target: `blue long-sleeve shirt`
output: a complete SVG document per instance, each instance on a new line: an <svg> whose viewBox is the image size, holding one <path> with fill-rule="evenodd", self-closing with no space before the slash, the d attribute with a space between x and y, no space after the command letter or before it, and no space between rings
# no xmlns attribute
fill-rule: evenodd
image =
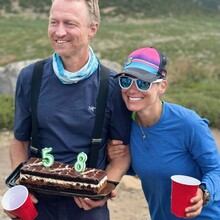
<svg viewBox="0 0 220 220"><path fill-rule="evenodd" d="M220 159L216 144L214 139L207 124L207 120L201 118L193 111L177 105L164 102L162 115L159 121L154 125L148 128L142 127L143 130L147 137L144 141L142 138L142 131L139 126L134 121L132 126L130 147L131 151L132 167L141 180L144 193L148 203L152 220L174 220L181 219L171 214L170 209L171 183L170 176L177 174L188 175L198 179L205 184L211 196L210 202L203 208L201 214L194 220L215 220L220 219Z"/></svg>

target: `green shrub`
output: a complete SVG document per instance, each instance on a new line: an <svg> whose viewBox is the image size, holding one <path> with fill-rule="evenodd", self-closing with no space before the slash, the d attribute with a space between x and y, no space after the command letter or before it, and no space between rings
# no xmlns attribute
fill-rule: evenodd
<svg viewBox="0 0 220 220"><path fill-rule="evenodd" d="M13 122L14 116L13 118L14 112L14 100L13 96L0 95L1 110L0 113L0 126L1 130L3 128L12 129L13 127Z"/></svg>
<svg viewBox="0 0 220 220"><path fill-rule="evenodd" d="M179 83L175 82L171 84L168 88L167 93L165 97L165 100L179 104L191 109L195 110L201 117L207 118L210 122L210 126L220 128L220 107L219 109L220 103L219 95L220 93L219 80L208 78L203 77L198 80L193 79L193 75L190 71L181 76L187 78L184 80L179 78Z"/></svg>
<svg viewBox="0 0 220 220"><path fill-rule="evenodd" d="M172 94L168 93L164 98L164 100L178 104L193 110L197 112L202 118L206 118L209 120L209 124L211 127L220 128L220 107L219 109L220 104L220 100L215 97L206 96L205 94L197 92L195 92L189 89L189 90L185 89L185 91L181 88L181 92L176 90L172 90Z"/></svg>

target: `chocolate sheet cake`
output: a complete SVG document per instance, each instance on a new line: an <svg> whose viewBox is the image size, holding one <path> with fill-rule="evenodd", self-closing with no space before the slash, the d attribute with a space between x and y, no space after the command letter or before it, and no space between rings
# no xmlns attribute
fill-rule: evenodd
<svg viewBox="0 0 220 220"><path fill-rule="evenodd" d="M20 171L20 184L31 187L48 189L50 190L63 191L77 193L82 193L87 194L94 195L98 193L106 186L107 182L107 175L106 171L95 169L90 168L86 168L84 172L78 172L74 170L74 166L62 163L56 162L50 167L46 167L42 166L42 159L36 158L30 158L23 166Z"/></svg>

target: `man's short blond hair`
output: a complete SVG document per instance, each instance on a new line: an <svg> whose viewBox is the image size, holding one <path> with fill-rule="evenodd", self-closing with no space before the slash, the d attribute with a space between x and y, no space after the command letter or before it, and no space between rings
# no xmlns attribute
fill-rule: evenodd
<svg viewBox="0 0 220 220"><path fill-rule="evenodd" d="M86 4L88 9L90 21L92 25L93 24L97 22L100 23L100 12L99 7L98 0L69 0L72 1L85 1ZM52 0L52 4L54 1L56 0Z"/></svg>

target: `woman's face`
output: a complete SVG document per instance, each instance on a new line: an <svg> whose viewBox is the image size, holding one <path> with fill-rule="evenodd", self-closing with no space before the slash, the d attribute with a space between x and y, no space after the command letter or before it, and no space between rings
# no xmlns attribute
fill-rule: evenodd
<svg viewBox="0 0 220 220"><path fill-rule="evenodd" d="M130 111L134 111L136 112L144 110L149 108L152 109L160 99L159 100L159 95L164 93L166 89L167 82L168 81L164 80L161 82L152 84L149 90L145 91L141 91L137 88L135 83L134 81L129 89L122 89L122 96L125 103L127 107Z"/></svg>

